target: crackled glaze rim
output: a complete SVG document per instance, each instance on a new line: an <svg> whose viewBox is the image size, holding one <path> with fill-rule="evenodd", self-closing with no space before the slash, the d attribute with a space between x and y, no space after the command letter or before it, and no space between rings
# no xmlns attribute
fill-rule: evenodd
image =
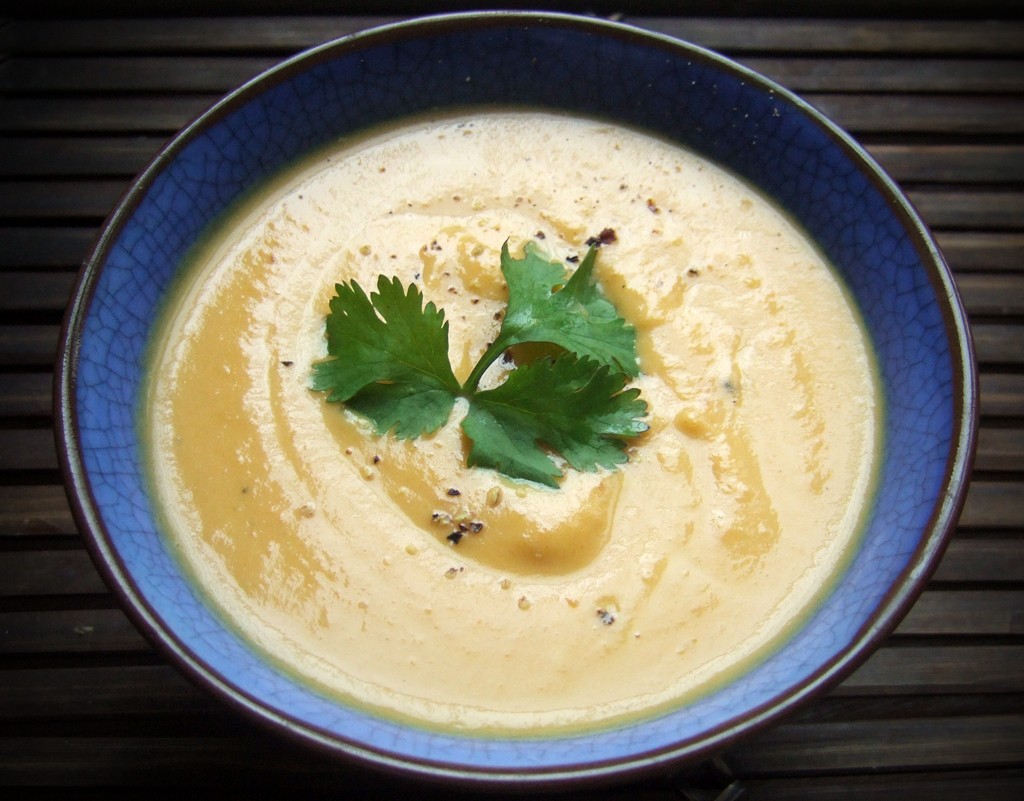
<svg viewBox="0 0 1024 801"><path fill-rule="evenodd" d="M143 632L194 679L261 722L328 751L358 758L363 763L433 780L458 779L501 786L524 783L533 786L624 778L707 756L782 717L843 679L871 653L907 612L938 563L963 504L975 446L977 419L977 379L966 316L947 267L924 224L895 184L858 144L806 102L769 80L711 51L662 35L611 22L563 14L516 12L482 12L421 18L366 31L315 47L288 59L234 91L183 130L138 177L107 221L81 272L62 327L55 383L57 445L74 517L101 572ZM99 271L125 220L130 217L157 175L175 158L181 148L206 126L242 106L266 84L288 79L327 57L413 35L424 29L523 25L528 23L557 25L599 35L622 37L643 46L656 46L688 54L784 99L812 120L858 163L913 237L940 300L960 393L955 398L956 447L947 464L942 498L908 564L879 607L845 649L806 680L696 739L654 751L625 754L599 762L560 765L556 768L483 769L471 764L417 762L348 740L270 708L222 678L165 626L125 568L106 531L80 454L74 396L81 330Z"/></svg>

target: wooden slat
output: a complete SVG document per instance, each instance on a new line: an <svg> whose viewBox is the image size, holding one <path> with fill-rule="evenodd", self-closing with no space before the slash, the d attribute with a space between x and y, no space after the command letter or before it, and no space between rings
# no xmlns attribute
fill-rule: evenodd
<svg viewBox="0 0 1024 801"><path fill-rule="evenodd" d="M973 645L916 647L887 645L872 654L862 666L831 692L832 696L933 694L954 693L1003 693L1024 691L1024 671L1019 670L1024 655L1024 645L982 646Z"/></svg>
<svg viewBox="0 0 1024 801"><path fill-rule="evenodd" d="M139 56L101 57L64 57L56 58L22 57L0 64L0 90L19 94L65 92L133 92L208 92L225 93L280 62L281 58L244 56L197 56L188 58Z"/></svg>
<svg viewBox="0 0 1024 801"><path fill-rule="evenodd" d="M32 177L37 178L82 176L91 177L133 177L143 169L167 140L163 136L105 137L12 136L7 138L0 152L0 178ZM949 144L919 145L868 143L866 149L896 181L910 183L981 184L1006 184L1024 182L1024 146L991 144Z"/></svg>
<svg viewBox="0 0 1024 801"><path fill-rule="evenodd" d="M0 536L18 536L40 534L75 535L75 530L63 488L56 485L12 487L0 486ZM963 512L960 519L960 528L965 530L1018 529L1024 528L1024 493L1019 492L1019 484L1015 482L975 481L971 483Z"/></svg>
<svg viewBox="0 0 1024 801"><path fill-rule="evenodd" d="M1009 528L1024 529L1024 494L1020 490L1020 483L1015 481L985 481L974 479L970 484L964 507L959 522L959 527L966 530L1005 529Z"/></svg>
<svg viewBox="0 0 1024 801"><path fill-rule="evenodd" d="M0 612L0 655L129 651L134 652L149 651L149 646L122 611L104 608L6 612ZM902 636L1018 636L1024 633L1024 591L1004 590L949 590L945 591L925 591L895 632Z"/></svg>
<svg viewBox="0 0 1024 801"><path fill-rule="evenodd" d="M0 64L0 90L21 94L34 93L119 91L176 92L184 91L225 93L282 61L277 56L217 56L195 55L186 59L172 56L44 57L27 55ZM1002 93L1024 92L1024 62L1018 60L841 58L800 57L749 57L739 59L745 66L795 91L862 92Z"/></svg>
<svg viewBox="0 0 1024 801"><path fill-rule="evenodd" d="M0 381L0 417L33 417L50 415L52 410L52 375L48 373L6 373Z"/></svg>
<svg viewBox="0 0 1024 801"><path fill-rule="evenodd" d="M0 487L0 536L17 536L41 534L75 535L75 530L63 488L55 484L23 487ZM1017 529L1024 528L1024 496L1016 482L975 481L971 483L959 527L966 530Z"/></svg>
<svg viewBox="0 0 1024 801"><path fill-rule="evenodd" d="M94 179L88 180L0 181L0 217L10 220L33 219L69 219L102 220L114 207L128 187L128 181L123 179ZM921 189L908 192L909 198L929 225L934 228L985 229L1008 229L1019 228L1024 217L1024 193L1016 191L954 191Z"/></svg>
<svg viewBox="0 0 1024 801"><path fill-rule="evenodd" d="M930 590L923 593L895 631L901 635L949 635L968 636L991 635L1024 635L1024 590L957 590L935 591Z"/></svg>
<svg viewBox="0 0 1024 801"><path fill-rule="evenodd" d="M77 719L117 716L129 719L145 716L194 714L214 714L228 710L223 704L195 688L176 668L162 664L129 666L57 667L5 671L0 686L0 723L52 718ZM927 695L970 692L990 694L1024 691L1024 673L1018 669L1024 654L1024 646L948 646L925 648L889 646L878 650L854 673L830 693L832 697L854 697L862 695Z"/></svg>
<svg viewBox="0 0 1024 801"><path fill-rule="evenodd" d="M0 227L0 238L5 244L0 250L0 268L77 270L98 233L97 225L84 225L74 228L41 226L25 227ZM1003 272L1024 271L1024 234L995 232L937 231L935 236L941 250L952 268L958 272Z"/></svg>
<svg viewBox="0 0 1024 801"><path fill-rule="evenodd" d="M385 797L419 797L427 799L483 799L483 795L464 795L454 788L432 790L413 786L396 791L387 778L377 774L364 775L347 763L247 726L239 726L237 733L226 735L191 734L138 737L121 734L46 736L13 735L0 741L0 772L14 785L63 785L180 787L205 780L236 791L253 788L295 791L304 787L344 786L354 788L346 797L369 799ZM724 759L743 784L756 789L756 795L745 794L741 798L764 799L762 789L768 786L757 779L785 778L790 787L801 787L800 800L906 797L906 785L879 772L901 769L944 771L946 785L953 781L949 770L1018 765L1022 757L1022 717L1008 715L918 720L786 725L770 730L729 749ZM583 797L621 801L679 798L670 790L641 789L595 789ZM882 794L849 796L845 793L857 782L850 774L865 774ZM958 798L954 795L933 796L929 788L942 785L936 775L914 799ZM1003 782L978 780L978 788L1007 788L1003 772ZM811 795L816 780L831 788L827 796ZM980 795L987 801L1014 796ZM807 777L803 784L792 784L795 777ZM827 771L833 774L826 778L814 777Z"/></svg>
<svg viewBox="0 0 1024 801"><path fill-rule="evenodd" d="M86 720L116 716L128 720L144 717L228 714L226 706L200 690L169 664L85 667L47 668L5 670L0 684L0 722L64 719Z"/></svg>
<svg viewBox="0 0 1024 801"><path fill-rule="evenodd" d="M130 138L100 137L91 138L29 137L9 137L0 155L0 177L37 177L112 174L130 177L141 171L167 138L138 136ZM908 182L979 183L995 184L1020 182L1024 177L1024 149L1011 146L981 146L963 145L924 147L875 144L866 147L895 180Z"/></svg>
<svg viewBox="0 0 1024 801"><path fill-rule="evenodd" d="M624 22L729 52L799 52L848 54L852 52L955 55L1018 56L1024 53L1024 25L1005 20L955 20L921 19L908 26L897 20L877 19L842 20L785 18L684 18L635 15L623 17ZM13 20L0 33L0 49L11 54L248 52L257 50L287 53L395 19L381 16L322 16L248 17L243 20L212 17L197 21L193 19Z"/></svg>
<svg viewBox="0 0 1024 801"><path fill-rule="evenodd" d="M1016 55L1022 54L1024 31L1019 24L1005 21L949 21L929 19L916 20L912 26L881 18L847 20L836 22L823 19L741 19L731 20L658 17L627 19L627 20L666 34L732 53L795 51L799 52L848 54L853 53L957 54Z"/></svg>
<svg viewBox="0 0 1024 801"><path fill-rule="evenodd" d="M958 229L1019 229L1024 221L1024 193L1017 191L955 191L924 189L908 191L908 196L927 224L933 228Z"/></svg>
<svg viewBox="0 0 1024 801"><path fill-rule="evenodd" d="M0 238L5 244L0 250L0 267L25 268L59 268L77 270L98 232L97 226L68 227L0 228ZM935 235L938 245L953 269L959 272L984 271L1024 271L1024 234L995 232L938 231Z"/></svg>
<svg viewBox="0 0 1024 801"><path fill-rule="evenodd" d="M743 786L748 795L740 798L751 801L885 801L889 799L902 799L906 801L962 801L966 798L990 801L1019 801L1024 785L1024 772L1015 769L959 770L954 774L941 768L927 773L901 771L871 775L853 775L845 774L798 777L782 777L743 781Z"/></svg>
<svg viewBox="0 0 1024 801"><path fill-rule="evenodd" d="M981 416L1000 417L1020 417L1024 411L1024 375L1016 373L982 373L979 378L981 398Z"/></svg>
<svg viewBox="0 0 1024 801"><path fill-rule="evenodd" d="M55 325L0 325L0 366L25 365L52 365L56 355L59 327ZM1024 365L1024 325L983 322L972 325L972 333L979 362L983 365Z"/></svg>
<svg viewBox="0 0 1024 801"><path fill-rule="evenodd" d="M799 92L928 92L944 94L961 93L1014 93L1024 91L1024 62L1013 60L943 59L827 58L766 58L751 57L738 59L744 65L792 90Z"/></svg>
<svg viewBox="0 0 1024 801"><path fill-rule="evenodd" d="M58 465L51 431L47 429L0 429L0 469L23 470L57 469ZM1024 471L1024 428L982 428L979 434L975 467L979 470L990 471Z"/></svg>
<svg viewBox="0 0 1024 801"><path fill-rule="evenodd" d="M59 337L59 325L0 325L0 366L52 366L56 357L57 345Z"/></svg>
<svg viewBox="0 0 1024 801"><path fill-rule="evenodd" d="M29 597L56 595L107 594L108 587L97 571L87 552L79 549L57 549L53 550L32 550L0 551L0 598ZM953 539L933 578L933 585L968 582L978 586L987 583L1024 583L1024 542L1018 539Z"/></svg>
<svg viewBox="0 0 1024 801"><path fill-rule="evenodd" d="M1024 271L1024 234L1016 233L938 231L935 236L937 244L952 268L958 271Z"/></svg>
<svg viewBox="0 0 1024 801"><path fill-rule="evenodd" d="M130 666L60 667L5 671L0 686L0 723L55 718L78 720L114 716L130 719L146 716L226 713L229 708L196 688L175 668L162 664ZM1024 691L1024 673L1018 669L1024 654L1023 646L944 646L931 648L883 647L829 695L838 698L866 695L928 695L971 692L993 694Z"/></svg>
<svg viewBox="0 0 1024 801"><path fill-rule="evenodd" d="M1024 105L1011 96L990 97L965 95L940 96L904 94L874 94L840 95L806 93L803 98L855 135L886 133L914 134L925 133L951 135L1024 134ZM214 103L221 95L195 95L64 98L57 104L50 98L14 97L6 102L5 114L0 119L0 132L20 134L33 133L89 133L166 135L179 130Z"/></svg>
<svg viewBox="0 0 1024 801"><path fill-rule="evenodd" d="M884 133L924 133L950 135L1013 134L1024 132L1024 106L1016 97L943 96L900 94L887 94L829 95L817 93L803 93L804 98L843 128L857 135Z"/></svg>
<svg viewBox="0 0 1024 801"><path fill-rule="evenodd" d="M79 550L0 551L0 596L25 596L57 594L104 593L108 590L86 552ZM933 578L933 582L1010 583L1024 583L1024 541L1016 538L1010 539L958 538L951 542Z"/></svg>
<svg viewBox="0 0 1024 801"><path fill-rule="evenodd" d="M110 19L63 21L13 20L0 31L0 51L16 54L131 53L157 54L162 53L184 54L214 52L222 53L262 51L286 54L387 22L394 21L396 17L344 16L259 16L240 19L226 17L201 19Z"/></svg>
<svg viewBox="0 0 1024 801"><path fill-rule="evenodd" d="M980 183L991 184L1018 183L1024 180L1024 147L1015 145L931 144L867 144L866 149L894 179L900 182L961 183Z"/></svg>
<svg viewBox="0 0 1024 801"><path fill-rule="evenodd" d="M18 537L44 535L78 536L69 507L67 495L59 484L35 484L35 486L9 487L0 486L0 537Z"/></svg>
<svg viewBox="0 0 1024 801"><path fill-rule="evenodd" d="M22 269L60 269L77 270L98 233L97 226L58 227L35 226L30 228L22 227L0 227L0 239L5 244L0 250L0 267Z"/></svg>
<svg viewBox="0 0 1024 801"><path fill-rule="evenodd" d="M121 179L112 180L98 179L94 180L17 181L0 182L0 218L11 220L36 219L81 219L100 222L115 206L127 188L128 182Z"/></svg>
<svg viewBox="0 0 1024 801"><path fill-rule="evenodd" d="M53 431L48 428L29 428L27 429L0 429L0 470L53 470L58 468Z"/></svg>
<svg viewBox="0 0 1024 801"><path fill-rule="evenodd" d="M727 761L734 770L748 776L765 776L811 772L879 771L887 769L941 768L1019 765L1024 759L1024 715L1006 715L916 720L912 719L853 721L830 724L798 724L782 725L728 751Z"/></svg>
<svg viewBox="0 0 1024 801"><path fill-rule="evenodd" d="M45 273L37 271L0 271L0 310L63 310L75 281L75 274L68 272ZM958 276L955 282L970 315L997 316L1011 316L1024 315L1024 274L988 274L977 273Z"/></svg>
<svg viewBox="0 0 1024 801"><path fill-rule="evenodd" d="M0 177L41 177L83 175L89 176L116 175L130 177L138 173L157 153L166 140L165 136L98 137L28 136L9 136L0 152ZM868 143L865 148L897 181L957 183L1014 183L1024 180L1024 146L1012 144L932 144L918 145L883 143Z"/></svg>
<svg viewBox="0 0 1024 801"><path fill-rule="evenodd" d="M108 587L98 573L86 551L79 549L66 550L26 551L0 551L0 598L58 595L104 595L108 593Z"/></svg>
<svg viewBox="0 0 1024 801"><path fill-rule="evenodd" d="M79 98L61 99L59 104L48 98L14 98L5 102L5 113L0 119L0 132L77 134L88 133L100 133L150 135L168 135L176 132L218 100L219 94L156 97L134 96L123 98Z"/></svg>
<svg viewBox="0 0 1024 801"><path fill-rule="evenodd" d="M956 284L970 315L975 316L1015 316L1024 315L1024 273L1016 274L977 274L957 275ZM1022 221L1024 221L1024 208L1022 208Z"/></svg>
<svg viewBox="0 0 1024 801"><path fill-rule="evenodd" d="M65 491L62 485L41 485L0 486L0 537L9 538L41 535L77 537L77 530L70 511Z"/></svg>
<svg viewBox="0 0 1024 801"><path fill-rule="evenodd" d="M1002 364L1014 366L1024 364L1024 325L1020 325L983 322L985 323L972 323L971 328L977 358L982 365Z"/></svg>
<svg viewBox="0 0 1024 801"><path fill-rule="evenodd" d="M0 272L0 312L9 311L38 311L43 310L61 312L67 304L76 276L69 272L15 272Z"/></svg>
<svg viewBox="0 0 1024 801"><path fill-rule="evenodd" d="M979 433L975 469L985 471L1024 471L1024 428L996 428L982 427Z"/></svg>
<svg viewBox="0 0 1024 801"><path fill-rule="evenodd" d="M933 583L948 582L969 582L975 584L1009 582L1024 584L1024 538L988 539L972 538L968 539L952 539L932 579Z"/></svg>
<svg viewBox="0 0 1024 801"><path fill-rule="evenodd" d="M152 648L120 609L68 609L59 610L0 612L0 656L45 654L122 653L148 653Z"/></svg>
<svg viewBox="0 0 1024 801"><path fill-rule="evenodd" d="M11 431L0 431L0 467L8 469L55 469L57 464L50 432L32 429L24 430L15 429ZM984 429L980 431L975 467L980 470L991 471L1024 471L1024 429ZM24 449L30 449L30 453L24 453Z"/></svg>
<svg viewBox="0 0 1024 801"><path fill-rule="evenodd" d="M63 734L30 736L15 734L0 740L0 772L8 786L62 786L108 788L147 787L167 793L167 788L216 787L218 793L246 792L264 796L269 789L274 795L318 794L313 788L354 787L353 792L345 791L344 797L366 801L382 798L411 798L424 789L404 788L404 792L387 791L388 781L376 774L361 773L346 762L309 748L302 749L293 741L240 725L238 734L169 734L143 737L129 733Z"/></svg>
<svg viewBox="0 0 1024 801"><path fill-rule="evenodd" d="M131 178L141 172L166 141L166 137L48 137L8 137L0 151L0 178L49 178L58 177Z"/></svg>

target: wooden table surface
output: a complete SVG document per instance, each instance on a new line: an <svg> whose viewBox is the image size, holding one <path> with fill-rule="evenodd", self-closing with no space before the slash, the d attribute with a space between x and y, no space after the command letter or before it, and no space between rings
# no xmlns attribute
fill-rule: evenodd
<svg viewBox="0 0 1024 801"><path fill-rule="evenodd" d="M899 0L870 8L902 10L900 17L839 17L838 3L800 4L800 12L825 15L776 17L767 3L725 3L728 15L715 16L712 3L681 4L699 16L677 16L668 3L622 14L622 20L716 49L794 89L859 139L908 193L944 249L969 312L981 373L981 426L978 456L965 510L951 546L926 591L886 644L843 684L784 722L727 750L719 760L669 776L579 793L578 798L722 799L1024 799L1024 27L997 3L933 4L944 16L926 16ZM139 635L97 574L69 513L53 443L51 383L59 326L75 275L99 227L131 180L167 138L228 90L283 58L312 45L391 19L342 13L291 14L303 4L278 3L278 13L252 16L252 4L226 4L224 15L131 18L128 3L100 3L107 19L41 18L44 2L0 23L0 541L0 785L229 787L376 798L390 781L306 750L257 727L192 685ZM453 795L437 788L397 786L410 797ZM183 3L190 14L209 13L210 5ZM346 4L310 3L316 11Z"/></svg>

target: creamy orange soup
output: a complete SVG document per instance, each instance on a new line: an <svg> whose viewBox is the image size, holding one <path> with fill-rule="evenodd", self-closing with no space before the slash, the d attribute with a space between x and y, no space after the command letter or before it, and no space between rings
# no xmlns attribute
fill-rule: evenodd
<svg viewBox="0 0 1024 801"><path fill-rule="evenodd" d="M524 111L421 120L343 143L296 168L240 210L202 247L155 340L146 414L153 484L171 542L199 586L233 627L282 667L326 692L380 713L443 729L531 733L596 727L684 702L747 668L794 629L840 570L858 533L860 512L870 492L878 437L873 366L858 319L828 265L788 219L751 188L703 159L650 136L599 122ZM642 374L633 382L649 406L649 432L630 442L629 463L616 470L568 474L557 491L466 466L460 405L438 433L409 442L374 434L366 421L310 389L311 365L326 356L324 321L336 283L351 280L370 290L381 273L419 286L450 320L450 359L463 380L497 331L507 295L498 264L503 241L518 255L528 240L570 269L589 237L608 227L616 236L598 255L596 275L605 293L636 328ZM474 524L457 545L446 538L460 522ZM486 376L491 385L503 380L500 365Z"/></svg>

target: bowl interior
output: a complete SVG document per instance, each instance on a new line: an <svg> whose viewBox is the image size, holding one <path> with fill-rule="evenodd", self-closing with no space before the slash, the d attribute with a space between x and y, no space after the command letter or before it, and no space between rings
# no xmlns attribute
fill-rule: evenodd
<svg viewBox="0 0 1024 801"><path fill-rule="evenodd" d="M84 271L66 324L59 384L65 466L76 515L96 557L140 626L166 647L191 674L260 717L315 743L386 766L443 776L493 780L599 776L707 754L753 727L766 723L849 672L899 620L934 567L963 500L974 435L974 371L964 318L948 272L924 226L890 181L845 134L782 88L707 51L612 23L553 15L493 13L436 18L384 28L312 50L276 68L228 97L177 137L140 178L106 227ZM557 109L644 128L692 148L744 177L788 210L838 268L862 314L878 360L884 398L884 451L878 487L859 550L832 594L782 649L726 687L680 710L604 732L559 738L473 739L414 729L344 707L275 670L206 608L182 574L156 528L146 489L135 424L148 331L183 258L210 222L257 184L294 160L345 133L434 109L497 104Z"/></svg>

